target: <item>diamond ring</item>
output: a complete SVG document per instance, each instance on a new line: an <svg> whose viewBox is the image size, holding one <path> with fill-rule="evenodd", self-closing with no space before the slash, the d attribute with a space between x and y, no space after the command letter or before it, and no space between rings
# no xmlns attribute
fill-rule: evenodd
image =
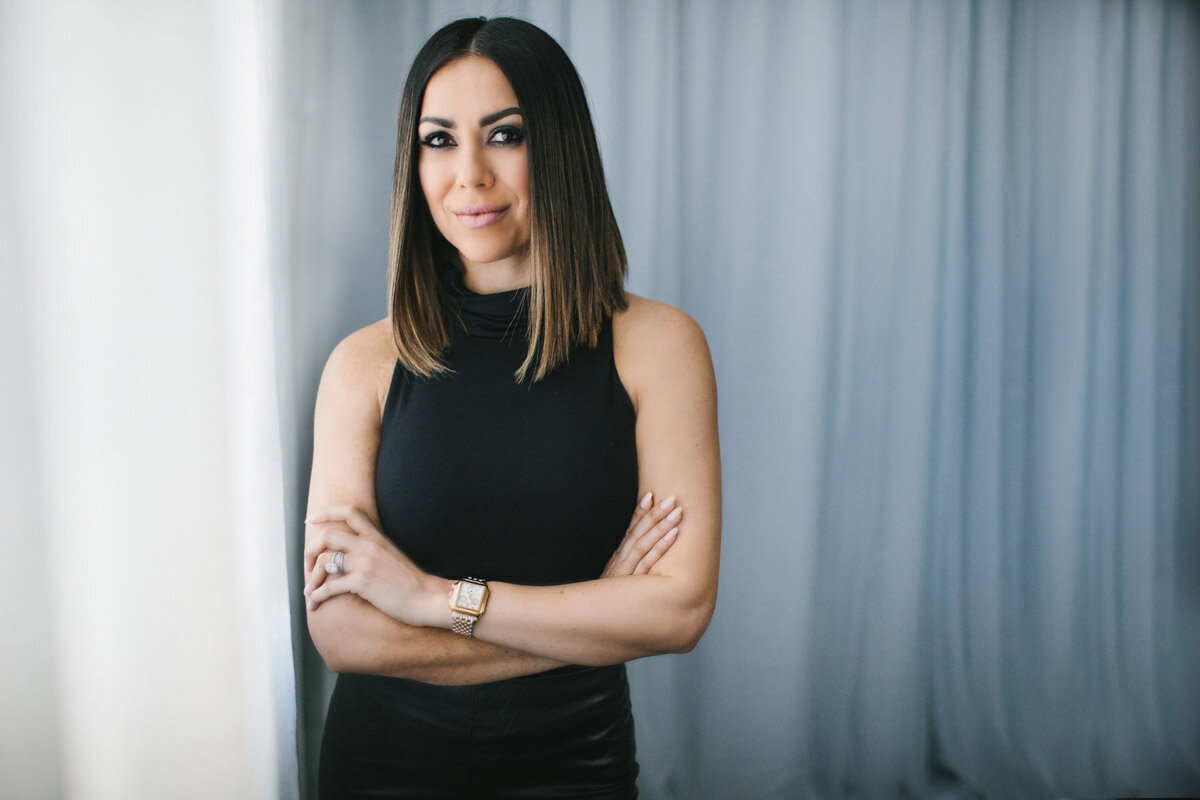
<svg viewBox="0 0 1200 800"><path fill-rule="evenodd" d="M341 551L336 551L324 564L325 571L329 574L337 574L344 571L344 557L345 553Z"/></svg>

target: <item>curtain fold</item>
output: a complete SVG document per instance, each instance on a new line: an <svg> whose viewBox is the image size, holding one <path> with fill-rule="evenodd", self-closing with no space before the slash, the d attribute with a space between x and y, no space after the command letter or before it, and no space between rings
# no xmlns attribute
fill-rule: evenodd
<svg viewBox="0 0 1200 800"><path fill-rule="evenodd" d="M720 601L711 629L694 653L631 664L645 797L771 797L1179 795L1200 792L1200 500L1200 322L1200 160L1200 8L1184 2L644 2L313 3L293 57L302 65L329 65L320 83L292 84L304 121L289 157L300 182L292 257L298 374L312 376L342 334L382 316L393 126L400 86L418 45L443 22L468 14L525 16L557 36L580 68L593 107L613 201L631 258L630 290L682 306L704 325L719 376L726 510ZM310 747L315 746L325 675L304 662ZM296 419L312 411L302 382ZM306 481L303 459L293 466L297 488Z"/></svg>
<svg viewBox="0 0 1200 800"><path fill-rule="evenodd" d="M274 3L203 0L186 3L17 0L0 5L0 207L3 211L3 355L4 479L0 484L6 520L0 531L6 562L0 684L0 797L25 799L290 798L298 796L294 680L290 637L277 378L283 377L274 338L278 244L271 153L275 143Z"/></svg>

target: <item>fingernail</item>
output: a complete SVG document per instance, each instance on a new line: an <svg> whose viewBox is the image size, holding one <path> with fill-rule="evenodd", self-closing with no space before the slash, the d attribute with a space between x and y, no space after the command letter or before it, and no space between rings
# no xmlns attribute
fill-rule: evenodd
<svg viewBox="0 0 1200 800"><path fill-rule="evenodd" d="M664 540L673 540L676 536L678 532L678 527L674 527L664 536Z"/></svg>
<svg viewBox="0 0 1200 800"><path fill-rule="evenodd" d="M303 593L306 597L311 594L312 590L312 586L305 586Z"/></svg>
<svg viewBox="0 0 1200 800"><path fill-rule="evenodd" d="M312 520L316 517L310 515L310 516L306 517L304 521L304 524L311 524Z"/></svg>
<svg viewBox="0 0 1200 800"><path fill-rule="evenodd" d="M676 522L681 518L682 512L682 508L676 508L668 515L667 520L671 522Z"/></svg>
<svg viewBox="0 0 1200 800"><path fill-rule="evenodd" d="M662 502L660 507L662 510L666 510L670 508L674 505L675 500L675 496L671 495Z"/></svg>
<svg viewBox="0 0 1200 800"><path fill-rule="evenodd" d="M647 509L651 507L652 503L652 492L647 492L645 496L642 499L639 504L642 509Z"/></svg>

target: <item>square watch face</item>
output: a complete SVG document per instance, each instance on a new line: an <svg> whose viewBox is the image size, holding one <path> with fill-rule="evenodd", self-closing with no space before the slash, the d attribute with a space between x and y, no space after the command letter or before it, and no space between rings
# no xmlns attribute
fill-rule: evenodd
<svg viewBox="0 0 1200 800"><path fill-rule="evenodd" d="M459 608L472 611L478 611L482 605L485 587L474 583L462 582L460 586L456 603Z"/></svg>

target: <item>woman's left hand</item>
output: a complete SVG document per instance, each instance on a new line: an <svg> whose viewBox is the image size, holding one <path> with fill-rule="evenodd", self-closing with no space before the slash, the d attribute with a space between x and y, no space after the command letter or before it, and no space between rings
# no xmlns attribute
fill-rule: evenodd
<svg viewBox="0 0 1200 800"><path fill-rule="evenodd" d="M443 617L449 618L445 607L451 583L422 571L374 526L372 521L360 510L351 506L332 507L308 518L305 524L323 527L307 539L304 551L306 580L305 593L309 611L313 611L325 601L340 594L353 594L363 598L388 615L409 625L424 626L436 624ZM341 552L340 570L331 574L325 567ZM330 527L328 523L342 523L351 530Z"/></svg>
<svg viewBox="0 0 1200 800"><path fill-rule="evenodd" d="M674 496L669 497L657 506L653 506L653 492L648 492L635 508L625 536L611 557L602 574L602 578L646 574L673 545L678 531L677 525L682 515L682 507L678 506Z"/></svg>

